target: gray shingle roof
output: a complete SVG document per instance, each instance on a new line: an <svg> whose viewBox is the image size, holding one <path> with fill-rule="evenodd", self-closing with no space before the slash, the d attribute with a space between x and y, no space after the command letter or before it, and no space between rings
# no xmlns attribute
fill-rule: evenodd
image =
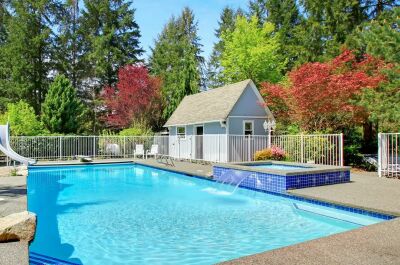
<svg viewBox="0 0 400 265"><path fill-rule="evenodd" d="M184 98L164 126L168 126L192 124L214 121L221 121L226 119L234 106L248 85L253 82L249 79L240 82L213 89L208 91L186 96Z"/></svg>

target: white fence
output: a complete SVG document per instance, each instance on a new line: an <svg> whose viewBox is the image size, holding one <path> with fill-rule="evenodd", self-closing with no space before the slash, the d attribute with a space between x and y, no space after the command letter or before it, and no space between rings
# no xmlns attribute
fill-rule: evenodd
<svg viewBox="0 0 400 265"><path fill-rule="evenodd" d="M273 146L277 146L284 150L289 156L290 160L301 163L310 163L327 165L342 166L344 165L343 147L343 134L318 134L314 135L276 135L272 136L271 143Z"/></svg>
<svg viewBox="0 0 400 265"><path fill-rule="evenodd" d="M378 173L380 177L384 176L391 177L400 177L400 159L399 155L400 149L400 133L379 133L378 138Z"/></svg>
<svg viewBox="0 0 400 265"><path fill-rule="evenodd" d="M133 157L136 144L143 144L145 150L150 150L152 144L159 144L159 154L168 154L168 136L108 136L31 136L20 136L18 137L11 137L11 147L19 154L23 156L40 160L64 160L73 159L76 155L90 156L94 158L124 158Z"/></svg>
<svg viewBox="0 0 400 265"><path fill-rule="evenodd" d="M143 144L145 150L149 150L152 144L158 144L160 154L169 155L176 159L199 160L214 162L236 162L253 161L255 152L265 148L270 144L279 147L285 151L290 161L302 163L310 163L342 166L343 162L343 138L341 134L323 135L273 135L269 142L267 136L222 135L205 135L201 136L189 135L184 137L174 136L39 136L29 137L23 136L11 138L11 145L15 151L23 156L41 160L65 160L72 159L78 155L90 156L96 158L128 158L134 156L134 149L137 144Z"/></svg>

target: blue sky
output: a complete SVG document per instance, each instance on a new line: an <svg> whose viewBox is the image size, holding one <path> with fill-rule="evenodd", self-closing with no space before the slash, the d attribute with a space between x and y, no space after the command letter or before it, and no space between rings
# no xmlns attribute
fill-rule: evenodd
<svg viewBox="0 0 400 265"><path fill-rule="evenodd" d="M242 7L244 10L247 6L248 0L133 0L133 5L136 10L136 20L139 25L142 36L140 40L142 46L146 52L145 57L147 58L150 50L148 46L153 46L154 41L162 30L164 25L172 15L178 16L183 8L186 6L190 7L194 12L196 19L198 20L199 36L203 45L203 55L207 59L212 50L213 44L216 40L214 33L217 27L220 14L223 8L227 6L234 8Z"/></svg>

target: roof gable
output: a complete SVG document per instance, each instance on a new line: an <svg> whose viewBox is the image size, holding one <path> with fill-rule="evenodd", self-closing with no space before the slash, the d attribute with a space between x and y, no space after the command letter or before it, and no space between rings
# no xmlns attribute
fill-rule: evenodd
<svg viewBox="0 0 400 265"><path fill-rule="evenodd" d="M249 79L240 82L213 89L208 91L186 96L181 102L164 126L171 126L193 124L215 121L222 121L226 119L245 90L251 87L253 90L255 87L254 83ZM262 99L257 90L257 97Z"/></svg>
<svg viewBox="0 0 400 265"><path fill-rule="evenodd" d="M257 88L253 82L250 82L248 86L244 91L231 110L228 116L233 116L231 117L238 116L260 117L262 116L266 118L273 118L272 113L266 105L264 100Z"/></svg>

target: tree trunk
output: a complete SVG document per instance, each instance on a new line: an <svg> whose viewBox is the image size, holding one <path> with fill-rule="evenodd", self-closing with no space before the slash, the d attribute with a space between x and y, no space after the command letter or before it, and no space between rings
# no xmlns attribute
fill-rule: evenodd
<svg viewBox="0 0 400 265"><path fill-rule="evenodd" d="M368 121L363 124L363 137L364 143L362 149L362 153L370 154L371 153L375 153L377 149L376 145L377 135L376 127L373 123Z"/></svg>

